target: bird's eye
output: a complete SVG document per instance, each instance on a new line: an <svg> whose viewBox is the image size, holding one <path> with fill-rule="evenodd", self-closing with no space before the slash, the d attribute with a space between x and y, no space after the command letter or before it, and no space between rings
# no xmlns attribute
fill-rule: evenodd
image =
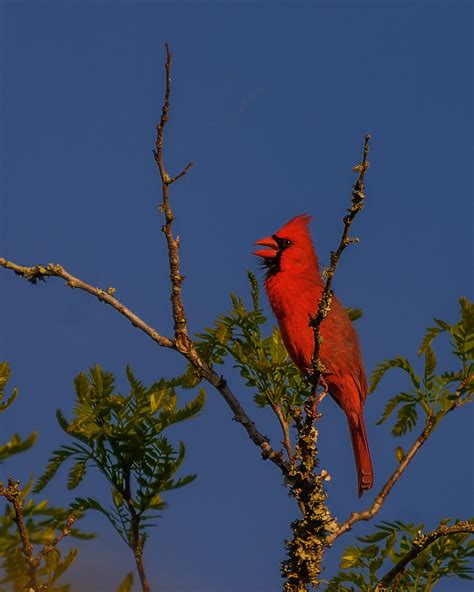
<svg viewBox="0 0 474 592"><path fill-rule="evenodd" d="M288 239L284 239L283 244L284 247L288 247L292 244L290 240Z"/></svg>

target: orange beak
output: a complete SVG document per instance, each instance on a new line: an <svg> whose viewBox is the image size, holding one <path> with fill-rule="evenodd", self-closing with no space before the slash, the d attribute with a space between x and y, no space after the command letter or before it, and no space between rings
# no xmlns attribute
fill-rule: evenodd
<svg viewBox="0 0 474 592"><path fill-rule="evenodd" d="M271 258L276 256L278 249L278 243L271 237L267 237L257 241L253 244L260 246L267 247L267 249L263 249L259 250L253 252L253 254L263 258Z"/></svg>

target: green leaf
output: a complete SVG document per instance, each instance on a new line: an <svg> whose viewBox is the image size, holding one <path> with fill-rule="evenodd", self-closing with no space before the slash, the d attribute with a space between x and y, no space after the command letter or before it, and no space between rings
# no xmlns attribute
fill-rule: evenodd
<svg viewBox="0 0 474 592"><path fill-rule="evenodd" d="M41 476L37 481L33 489L33 493L39 493L51 480L55 475L61 466L67 459L75 454L75 450L66 447L62 447L54 451L43 474Z"/></svg>
<svg viewBox="0 0 474 592"><path fill-rule="evenodd" d="M395 450L395 454L398 462L401 463L404 459L406 455L402 447L401 446L397 446Z"/></svg>
<svg viewBox="0 0 474 592"><path fill-rule="evenodd" d="M2 401L5 391L6 385L10 377L10 368L7 362L0 362L0 401ZM18 391L17 388L14 388L9 398L4 402L0 402L0 412L4 411L14 402L18 395Z"/></svg>
<svg viewBox="0 0 474 592"><path fill-rule="evenodd" d="M354 322L363 317L363 310L360 308L358 308L346 307L346 310L351 321Z"/></svg>
<svg viewBox="0 0 474 592"><path fill-rule="evenodd" d="M25 451L30 449L36 441L37 437L37 432L32 432L26 439L22 440L18 434L14 434L6 444L0 445L0 463L4 460L14 455Z"/></svg>
<svg viewBox="0 0 474 592"><path fill-rule="evenodd" d="M416 407L416 403L409 403L399 408L397 415L397 419L392 429L393 436L397 437L401 437L406 433L414 428L417 422L418 416Z"/></svg>
<svg viewBox="0 0 474 592"><path fill-rule="evenodd" d="M86 472L86 466L90 456L88 456L76 462L70 470L68 475L68 479L67 486L68 490L73 490L77 487L84 477Z"/></svg>
<svg viewBox="0 0 474 592"><path fill-rule="evenodd" d="M117 591L115 592L131 592L132 590L134 578L133 577L133 572L129 572L124 579L117 589Z"/></svg>
<svg viewBox="0 0 474 592"><path fill-rule="evenodd" d="M345 569L353 567L359 564L361 553L361 549L356 546L351 546L346 548L343 554L341 559L340 564L341 569Z"/></svg>

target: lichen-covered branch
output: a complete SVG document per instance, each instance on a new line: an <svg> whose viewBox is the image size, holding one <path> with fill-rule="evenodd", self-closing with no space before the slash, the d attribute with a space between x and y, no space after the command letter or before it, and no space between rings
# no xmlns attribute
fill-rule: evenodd
<svg viewBox="0 0 474 592"><path fill-rule="evenodd" d="M308 426L301 416L295 415L298 437L295 449L294 462L291 466L287 481L290 485L290 491L297 501L303 516L291 523L293 538L286 542L288 557L282 564L281 572L285 580L285 592L306 592L309 585L318 586L321 569L321 563L324 556L327 536L334 531L337 525L326 504L327 496L324 485L329 476L325 470L316 475L315 469L318 465L318 456L317 443L318 433L313 422Z"/></svg>
<svg viewBox="0 0 474 592"><path fill-rule="evenodd" d="M325 480L330 478L326 471L316 474L318 464L317 433L315 422L318 417L317 405L327 390L322 375L324 368L320 360L320 346L321 342L320 327L330 309L332 294L331 288L337 265L344 249L350 244L359 240L349 237L349 229L356 215L364 207L364 177L369 165L368 154L370 135L365 136L362 162L353 168L359 175L352 192L352 204L343 220L344 227L337 250L331 253L330 265L324 272L326 279L324 291L315 316L309 320L314 332L314 351L312 361L312 373L309 378L313 393L304 406L304 413L296 416L297 442L295 449L294 461L290 468L289 480L294 482L290 489L303 513L303 517L292 523L293 539L287 542L288 559L282 563L282 574L286 578L285 592L305 592L309 585L315 586L319 585L319 575L328 539L332 537L337 530L337 524L326 505L327 496L324 485ZM319 382L323 382L324 389L322 394L318 394Z"/></svg>
<svg viewBox="0 0 474 592"><path fill-rule="evenodd" d="M406 555L389 571L379 580L374 592L383 592L389 589L390 585L398 575L403 572L407 565L439 538L455 534L468 533L474 533L474 524L467 521L461 521L451 526L441 525L429 534L425 535L419 533L413 542L412 547Z"/></svg>

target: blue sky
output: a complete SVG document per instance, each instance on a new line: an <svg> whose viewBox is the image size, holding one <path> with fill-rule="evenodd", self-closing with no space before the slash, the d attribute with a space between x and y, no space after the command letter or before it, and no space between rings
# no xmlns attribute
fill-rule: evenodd
<svg viewBox="0 0 474 592"><path fill-rule="evenodd" d="M164 334L171 332L167 262L159 215L160 185L151 152L162 100L164 44L168 40L174 56L172 111L166 139L166 160L171 173L193 159L196 167L171 190L177 231L181 235L185 301L192 333L200 331L229 306L229 293L246 294L246 269L259 269L251 253L253 241L277 229L292 216L306 211L313 215L312 234L322 263L337 243L365 132L372 132L371 167L367 177L367 206L354 225L362 243L345 252L334 286L345 305L362 307L365 315L357 324L368 373L383 359L399 354L415 359L419 342L432 317L455 321L459 295L472 296L472 5L467 2L96 2L3 1L0 5L1 143L0 255L24 264L55 261L96 286L115 286L118 297ZM177 435L189 445L185 470L199 473L196 483L167 497L171 505L151 538L145 557L153 588L162 592L273 592L281 586L279 563L295 510L274 467L263 462L220 398L210 390L203 417L182 427ZM58 406L68 413L73 403L72 378L98 362L116 374L121 388L127 362L144 382L178 373L185 363L172 352L161 350L112 310L87 295L66 290L58 280L34 287L4 271L0 276L2 320L0 359L9 361L21 397L0 420L2 441L14 430L25 434L34 429L41 435L34 449L2 466L3 478L11 473L23 481L42 470L51 450L64 441L53 414ZM445 420L394 490L378 517L436 525L439 517L472 515L472 412L465 408ZM330 506L339 519L369 504L373 494L357 500L352 455L344 417L330 399L325 401L320 427L321 463L331 471ZM84 546L73 572L75 590L112 590L133 566L128 550L99 516L90 516L85 523L99 535ZM407 385L396 372L367 400L366 415L378 489L396 463L388 426L374 425L389 397ZM253 408L250 395L230 368L227 378L264 433L279 439L272 416ZM340 548L371 528L361 524L327 555L327 576L335 571ZM44 493L53 504L70 502L63 473ZM103 496L104 485L92 472L85 489ZM440 365L451 369L449 346L441 347ZM442 592L468 589L454 580L437 588Z"/></svg>

